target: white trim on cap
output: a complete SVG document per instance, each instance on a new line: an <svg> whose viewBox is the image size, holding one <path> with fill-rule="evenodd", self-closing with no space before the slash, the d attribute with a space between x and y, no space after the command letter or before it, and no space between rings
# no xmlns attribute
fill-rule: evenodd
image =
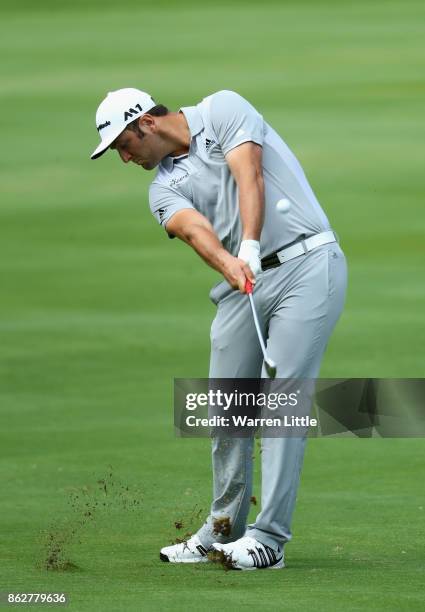
<svg viewBox="0 0 425 612"><path fill-rule="evenodd" d="M96 159L106 152L106 151L115 139L124 131L127 126L125 125L106 139L102 140L91 156L91 159Z"/></svg>

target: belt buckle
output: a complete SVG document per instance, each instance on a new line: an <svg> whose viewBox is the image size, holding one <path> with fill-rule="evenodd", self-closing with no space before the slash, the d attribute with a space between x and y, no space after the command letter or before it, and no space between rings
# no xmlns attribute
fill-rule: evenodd
<svg viewBox="0 0 425 612"><path fill-rule="evenodd" d="M301 239L295 244L282 250L276 254L281 265L287 261L286 257L286 253L292 249L296 248L300 244L303 250L303 253L299 253L299 255L303 254L306 255L309 251L309 250L304 239Z"/></svg>

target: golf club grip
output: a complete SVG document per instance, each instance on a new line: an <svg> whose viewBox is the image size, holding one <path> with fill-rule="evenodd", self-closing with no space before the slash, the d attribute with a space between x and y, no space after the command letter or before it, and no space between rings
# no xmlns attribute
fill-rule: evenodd
<svg viewBox="0 0 425 612"><path fill-rule="evenodd" d="M253 290L253 286L250 280L248 279L246 279L245 288L246 293L248 294L252 294Z"/></svg>

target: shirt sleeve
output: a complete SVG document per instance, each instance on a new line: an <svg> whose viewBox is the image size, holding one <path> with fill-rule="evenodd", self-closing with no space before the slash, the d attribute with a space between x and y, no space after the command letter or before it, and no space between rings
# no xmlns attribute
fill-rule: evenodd
<svg viewBox="0 0 425 612"><path fill-rule="evenodd" d="M210 109L210 114L212 126L217 136L224 155L234 148L245 142L252 141L262 146L264 126L263 118L250 103L236 92L223 90L211 96Z"/></svg>
<svg viewBox="0 0 425 612"><path fill-rule="evenodd" d="M187 209L194 209L193 205L187 198L175 191L163 185L156 183L151 183L149 190L149 200L151 212L160 224L166 229L166 224L174 214L180 210Z"/></svg>

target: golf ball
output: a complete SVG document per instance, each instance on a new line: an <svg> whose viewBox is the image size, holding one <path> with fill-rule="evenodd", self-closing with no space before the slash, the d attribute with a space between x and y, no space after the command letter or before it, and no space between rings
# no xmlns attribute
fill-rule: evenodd
<svg viewBox="0 0 425 612"><path fill-rule="evenodd" d="M291 203L289 199L285 198L283 198L278 201L276 205L276 208L279 213L284 214L288 212L291 206Z"/></svg>

